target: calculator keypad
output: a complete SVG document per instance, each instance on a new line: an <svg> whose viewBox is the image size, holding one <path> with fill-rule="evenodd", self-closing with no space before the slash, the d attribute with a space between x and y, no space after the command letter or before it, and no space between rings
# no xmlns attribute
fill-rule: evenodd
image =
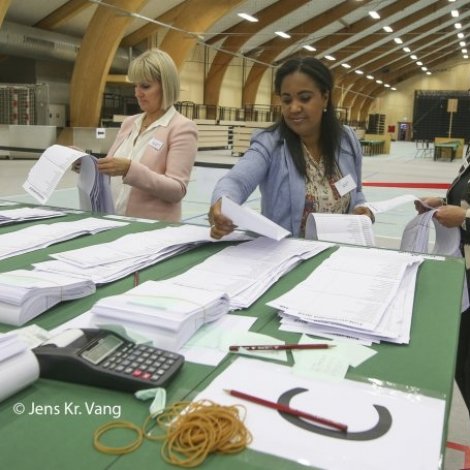
<svg viewBox="0 0 470 470"><path fill-rule="evenodd" d="M152 346L132 344L126 344L104 359L100 365L100 367L111 371L120 373L152 384L163 383L172 375L174 369L181 361L181 356L172 352L161 350Z"/></svg>

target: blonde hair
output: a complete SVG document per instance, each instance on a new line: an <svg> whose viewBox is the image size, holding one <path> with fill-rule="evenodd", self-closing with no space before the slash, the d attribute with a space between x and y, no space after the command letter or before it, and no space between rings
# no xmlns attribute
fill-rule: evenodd
<svg viewBox="0 0 470 470"><path fill-rule="evenodd" d="M159 81L162 88L162 109L167 109L174 104L178 100L180 87L180 81L178 71L174 62L170 55L159 49L154 48L146 51L131 61L128 71L128 79L134 83Z"/></svg>

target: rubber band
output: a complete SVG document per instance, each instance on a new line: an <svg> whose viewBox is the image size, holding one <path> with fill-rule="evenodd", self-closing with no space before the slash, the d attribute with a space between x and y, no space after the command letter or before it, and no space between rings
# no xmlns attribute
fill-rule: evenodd
<svg viewBox="0 0 470 470"><path fill-rule="evenodd" d="M241 452L252 442L252 436L245 426L244 421L246 410L241 405L231 406L224 406L205 400L196 402L178 402L166 408L157 417L147 416L141 428L127 421L112 422L102 426L95 431L94 438L94 447L101 452L111 454L124 454L136 450L142 443L144 439L155 441L162 441L161 450L161 457L170 464L188 468L200 465L212 453L229 454ZM105 432L116 428L130 429L137 433L137 439L126 446L120 447L112 447L102 444L100 439ZM147 430L153 425L152 432Z"/></svg>

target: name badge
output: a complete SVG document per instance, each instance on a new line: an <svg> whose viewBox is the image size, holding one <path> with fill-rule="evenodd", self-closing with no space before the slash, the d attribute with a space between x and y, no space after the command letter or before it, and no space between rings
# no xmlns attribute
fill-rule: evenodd
<svg viewBox="0 0 470 470"><path fill-rule="evenodd" d="M152 138L150 142L149 143L150 146L156 150L160 150L162 148L163 144L164 143L155 138Z"/></svg>
<svg viewBox="0 0 470 470"><path fill-rule="evenodd" d="M356 188L357 186L354 180L350 174L348 174L348 175L342 178L335 183L335 186L340 196L343 196Z"/></svg>

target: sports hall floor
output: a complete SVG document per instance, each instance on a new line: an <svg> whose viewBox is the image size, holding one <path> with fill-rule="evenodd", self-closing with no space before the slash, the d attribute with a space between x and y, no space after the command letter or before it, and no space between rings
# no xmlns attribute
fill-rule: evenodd
<svg viewBox="0 0 470 470"><path fill-rule="evenodd" d="M381 155L363 158L363 182L368 183L426 183L431 184L450 183L457 173L462 161L458 158L452 162L447 159L433 161L432 152L425 153L412 142L392 142L390 155ZM183 220L190 223L207 224L207 215L212 189L215 183L227 170L220 166L234 164L238 157L232 156L229 150L213 150L199 152L183 207ZM21 187L35 159L0 158L0 198L26 202L34 202ZM389 248L398 248L403 230L408 221L415 216L414 206L410 203L385 213L377 215L374 227L377 246ZM454 386L448 437L447 441L470 446L470 424L469 415L456 386ZM432 189L383 187L375 186L364 186L364 192L368 201L380 201L404 194L412 194L419 197L429 195L443 196L446 190ZM69 171L62 179L57 189L49 201L49 205L78 208L78 199L75 188L77 175ZM443 470L456 470L470 467L470 448L465 465L463 451L448 449L444 462ZM259 195L256 191L247 203L251 207L259 210Z"/></svg>

